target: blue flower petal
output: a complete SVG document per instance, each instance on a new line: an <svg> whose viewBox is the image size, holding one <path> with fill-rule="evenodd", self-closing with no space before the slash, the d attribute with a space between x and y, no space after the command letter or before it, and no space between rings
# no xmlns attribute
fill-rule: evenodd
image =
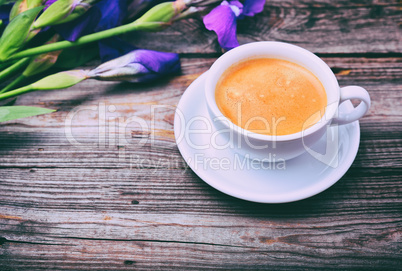
<svg viewBox="0 0 402 271"><path fill-rule="evenodd" d="M89 76L100 80L126 81L133 82L143 82L153 80L167 75L176 73L180 71L180 60L178 54L153 51L149 50L137 49L117 58L107 61L88 73Z"/></svg>
<svg viewBox="0 0 402 271"><path fill-rule="evenodd" d="M120 26L127 14L127 0L104 0L95 5L100 9L102 14L100 22L95 29L96 32L108 29L115 27ZM99 51L102 62L118 57L127 53L135 49L135 47L122 40L118 38L112 38L107 40L103 40L99 42Z"/></svg>
<svg viewBox="0 0 402 271"><path fill-rule="evenodd" d="M254 15L263 11L264 5L266 1L267 0L245 0L243 8L243 11L242 15L247 16L254 16Z"/></svg>
<svg viewBox="0 0 402 271"><path fill-rule="evenodd" d="M175 53L160 52L156 51L139 49L134 52L134 62L140 63L149 70L160 75L176 73L180 71L180 62L179 55Z"/></svg>
<svg viewBox="0 0 402 271"><path fill-rule="evenodd" d="M134 64L129 64L128 67L132 69L137 71L137 73L133 76L131 76L130 80L126 80L129 82L149 82L159 78L163 76L165 74L161 74L155 73L152 71L146 68L146 67L139 63L132 63Z"/></svg>
<svg viewBox="0 0 402 271"><path fill-rule="evenodd" d="M138 48L125 41L117 37L113 37L108 39L102 40L98 42L100 55L102 62L105 62L115 58L119 57L128 53Z"/></svg>
<svg viewBox="0 0 402 271"><path fill-rule="evenodd" d="M77 19L67 23L55 26L54 29L65 39L70 41L74 41L82 36L96 32L112 28L121 25L122 21L126 14L127 4L127 0L103 0L98 3L88 10L85 14L81 16ZM55 0L48 0L46 4L53 2Z"/></svg>
<svg viewBox="0 0 402 271"><path fill-rule="evenodd" d="M204 17L203 21L205 26L208 30L212 30L216 33L218 37L218 41L221 47L227 50L231 49L238 46L239 44L237 40L236 33L236 26L237 28L236 20L236 16L229 5L220 5L215 8L208 14Z"/></svg>
<svg viewBox="0 0 402 271"><path fill-rule="evenodd" d="M91 7L86 13L75 20L62 24L54 26L54 29L65 39L71 41L75 41L82 36L93 33L95 28L99 23L102 15L100 10L96 7Z"/></svg>
<svg viewBox="0 0 402 271"><path fill-rule="evenodd" d="M95 5L101 10L102 16L100 22L94 31L96 32L112 28L121 25L123 20L126 16L127 12L127 0L103 0Z"/></svg>

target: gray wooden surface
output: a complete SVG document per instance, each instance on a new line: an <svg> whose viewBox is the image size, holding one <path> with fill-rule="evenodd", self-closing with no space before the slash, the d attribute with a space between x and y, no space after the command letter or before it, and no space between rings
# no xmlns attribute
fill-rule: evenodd
<svg viewBox="0 0 402 271"><path fill-rule="evenodd" d="M162 269L259 270L351 270L400 270L402 241L402 84L401 4L397 1L291 1L269 0L262 14L239 22L239 43L261 40L273 40L289 42L305 47L321 56L335 72L341 86L355 84L366 88L372 97L372 109L361 121L361 144L356 160L344 177L329 189L311 198L297 202L277 205L252 203L228 196L208 186L187 167L176 146L173 131L174 109L188 85L207 69L220 54L215 36L203 28L200 20L192 19L178 23L162 33L140 33L126 38L143 48L181 52L183 71L181 75L149 84L121 84L106 82L87 81L69 89L32 93L19 97L17 104L43 106L58 109L56 113L7 122L0 125L0 270L37 270L44 269L67 270L153 270ZM144 130L134 125L119 130L115 123L133 116L143 119L152 129ZM154 107L159 106L155 115L150 114Z"/></svg>

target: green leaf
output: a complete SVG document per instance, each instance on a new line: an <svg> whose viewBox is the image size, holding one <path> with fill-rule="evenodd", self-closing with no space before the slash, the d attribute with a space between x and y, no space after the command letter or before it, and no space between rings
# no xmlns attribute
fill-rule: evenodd
<svg viewBox="0 0 402 271"><path fill-rule="evenodd" d="M56 111L56 110L44 108L37 107L23 106L2 106L4 107L0 107L0 122L3 122L16 119L22 118L39 115L49 113Z"/></svg>
<svg viewBox="0 0 402 271"><path fill-rule="evenodd" d="M9 24L4 31L0 39L0 60L3 61L7 60L8 57L20 49L24 45L29 33L31 26L34 21L36 17L43 8L43 5L23 12L16 16Z"/></svg>

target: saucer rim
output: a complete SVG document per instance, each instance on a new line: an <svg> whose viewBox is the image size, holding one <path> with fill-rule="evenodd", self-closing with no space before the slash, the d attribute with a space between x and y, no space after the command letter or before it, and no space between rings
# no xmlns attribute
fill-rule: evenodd
<svg viewBox="0 0 402 271"><path fill-rule="evenodd" d="M176 144L179 150L179 151L186 163L197 176L206 183L217 190L223 193L236 198L253 202L273 204L293 202L312 197L324 191L332 186L342 178L351 166L357 155L360 143L360 129L359 120L342 126L346 133L350 134L349 139L350 147L347 151L347 153L337 169L332 171L329 176L322 178L317 184L313 185L314 190L310 188L306 189L301 188L300 191L295 191L288 193L286 197L282 194L280 199L261 196L258 197L245 194L240 191L234 191L216 181L214 177L207 173L206 171L194 169L191 163L188 163L184 155L186 147L190 149L192 148L183 143L177 141L178 137L177 133L178 121L180 121L177 113L175 111L174 124L174 132ZM187 88L180 99L179 103L177 104L176 111L182 108L183 101L190 99L193 97L187 97L194 93L190 91L194 89L200 84L202 84L206 77L207 71L193 81ZM349 101L346 106L353 107L352 103ZM201 101L205 104L205 98ZM349 125L350 132L347 131ZM210 115L206 114L208 118ZM191 153L194 152L190 150Z"/></svg>

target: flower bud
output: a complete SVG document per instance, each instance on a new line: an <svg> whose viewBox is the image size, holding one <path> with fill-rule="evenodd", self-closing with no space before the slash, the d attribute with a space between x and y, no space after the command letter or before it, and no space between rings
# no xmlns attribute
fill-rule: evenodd
<svg viewBox="0 0 402 271"><path fill-rule="evenodd" d="M138 18L142 15L148 10L154 6L161 3L161 2L165 2L162 0L133 0L129 2L127 9L127 20L130 20Z"/></svg>
<svg viewBox="0 0 402 271"><path fill-rule="evenodd" d="M178 1L174 2L165 2L157 5L152 8L133 23L140 25L140 30L149 31L159 31L163 29L172 23L175 18L186 8L186 6L183 1Z"/></svg>
<svg viewBox="0 0 402 271"><path fill-rule="evenodd" d="M70 70L72 71L67 71L61 72L51 75L48 76L32 84L31 85L32 88L36 90L62 89L70 87L88 78L87 73L86 71L82 70Z"/></svg>
<svg viewBox="0 0 402 271"><path fill-rule="evenodd" d="M11 10L9 15L9 19L11 20L17 16L19 14L26 10L27 10L27 5L26 0L19 0L15 2Z"/></svg>
<svg viewBox="0 0 402 271"><path fill-rule="evenodd" d="M50 5L39 17L35 22L33 25L33 28L36 29L52 25L56 22L68 16L72 11L75 7L77 0L58 0Z"/></svg>
<svg viewBox="0 0 402 271"><path fill-rule="evenodd" d="M62 51L58 50L59 51L55 51L43 54L37 56L33 59L31 61L26 68L23 73L23 76L28 77L38 74L47 70L53 66L56 62L58 58L58 57ZM50 44L58 41L59 36L58 35L54 35L52 39L45 44Z"/></svg>
<svg viewBox="0 0 402 271"><path fill-rule="evenodd" d="M91 6L86 4L79 4L74 7L74 8L71 12L71 13L66 16L66 17L55 22L51 25L56 25L64 23L69 22L76 19L88 11Z"/></svg>
<svg viewBox="0 0 402 271"><path fill-rule="evenodd" d="M180 63L179 56L174 53L169 53L146 50L139 49L117 58L104 63L87 73L89 77L100 80L111 81L143 82L153 80L162 76L179 72L180 70Z"/></svg>
<svg viewBox="0 0 402 271"><path fill-rule="evenodd" d="M43 6L33 8L25 11L16 16L7 26L2 35L0 39L0 61L4 61L11 55L20 49L24 45L29 34L30 29L32 24L36 17L43 8Z"/></svg>
<svg viewBox="0 0 402 271"><path fill-rule="evenodd" d="M19 14L25 11L33 8L42 5L42 0L19 0L15 2L11 10L9 19L11 20L17 16Z"/></svg>
<svg viewBox="0 0 402 271"><path fill-rule="evenodd" d="M33 25L33 28L36 29L68 22L73 20L79 17L85 13L91 6L100 0L59 0L52 3L41 15L35 22Z"/></svg>

